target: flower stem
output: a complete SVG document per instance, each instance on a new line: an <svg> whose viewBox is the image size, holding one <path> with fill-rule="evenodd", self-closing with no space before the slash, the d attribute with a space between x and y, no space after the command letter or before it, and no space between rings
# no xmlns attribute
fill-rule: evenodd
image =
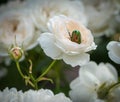
<svg viewBox="0 0 120 102"><path fill-rule="evenodd" d="M35 80L35 79L30 72L29 77L30 77L31 81L28 82L32 87L34 87L35 89L38 90L37 80ZM20 67L19 61L15 61L16 62L16 65L18 70L22 78L24 78L26 80L26 78L25 75L22 72ZM31 81L33 81L31 82Z"/></svg>
<svg viewBox="0 0 120 102"><path fill-rule="evenodd" d="M57 61L58 60L53 60L53 61L45 71L44 73L37 78L37 81L41 78L46 74L48 73L48 72L53 66Z"/></svg>
<svg viewBox="0 0 120 102"><path fill-rule="evenodd" d="M16 65L19 72L22 77L25 78L24 74L22 72L18 61L16 61Z"/></svg>
<svg viewBox="0 0 120 102"><path fill-rule="evenodd" d="M109 92L113 91L115 88L120 87L120 82L118 82L114 84L109 88Z"/></svg>
<svg viewBox="0 0 120 102"><path fill-rule="evenodd" d="M34 87L37 91L38 89L38 84L36 83L38 83L36 79L33 77L31 73L29 74L30 78L34 84L35 87Z"/></svg>
<svg viewBox="0 0 120 102"><path fill-rule="evenodd" d="M34 82L35 88L37 90L38 90L38 86L37 81Z"/></svg>

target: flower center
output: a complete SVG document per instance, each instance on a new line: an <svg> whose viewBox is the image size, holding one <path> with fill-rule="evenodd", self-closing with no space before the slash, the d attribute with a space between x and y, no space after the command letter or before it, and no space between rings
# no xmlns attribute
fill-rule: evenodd
<svg viewBox="0 0 120 102"><path fill-rule="evenodd" d="M80 31L76 30L73 30L71 35L70 32L68 32L70 37L70 40L73 42L75 42L79 44L81 43L81 35Z"/></svg>
<svg viewBox="0 0 120 102"><path fill-rule="evenodd" d="M97 91L97 95L99 99L106 100L108 101L106 102L114 102L110 99L112 98L114 101L113 93L112 92L119 87L120 87L120 82L116 82L118 83L113 83L110 85L106 85L106 83L103 83L99 88Z"/></svg>
<svg viewBox="0 0 120 102"><path fill-rule="evenodd" d="M104 99L102 100L106 99L109 92L109 87L105 84L107 83L103 83L99 88L97 91L97 94L99 99Z"/></svg>

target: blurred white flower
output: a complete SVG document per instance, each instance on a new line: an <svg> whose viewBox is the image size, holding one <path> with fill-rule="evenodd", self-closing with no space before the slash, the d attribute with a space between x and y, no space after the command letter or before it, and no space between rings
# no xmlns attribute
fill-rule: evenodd
<svg viewBox="0 0 120 102"><path fill-rule="evenodd" d="M117 24L119 30L120 20L120 0L114 0L115 4L117 8L116 12L115 13L116 23L118 23L118 26Z"/></svg>
<svg viewBox="0 0 120 102"><path fill-rule="evenodd" d="M5 4L1 4L0 7L0 13L3 13L8 11L17 10L20 8L23 9L21 8L25 8L24 5L24 3L20 0L10 0Z"/></svg>
<svg viewBox="0 0 120 102"><path fill-rule="evenodd" d="M0 64L3 63L7 66L9 66L11 63L11 58L7 56L5 57L1 57L0 55Z"/></svg>
<svg viewBox="0 0 120 102"><path fill-rule="evenodd" d="M46 54L47 55L52 58L55 59L63 59L66 63L71 65L74 66L78 65L82 65L86 64L89 60L89 54L87 52L92 50L96 48L96 46L94 42L93 37L90 31L85 27L78 21L67 17L62 15L58 16L56 16L50 19L48 23L48 27L51 32L50 33L48 32L41 34L41 35L38 40L42 48ZM71 38L73 30L74 31L77 30L77 34L79 31L80 35L81 36L74 35L72 40L72 38ZM79 42L77 42L77 40L82 40ZM80 39L77 38L81 37L80 38Z"/></svg>
<svg viewBox="0 0 120 102"><path fill-rule="evenodd" d="M73 18L78 20L85 25L87 25L87 21L86 16L84 13L84 7L82 3L78 1L62 0L58 1L60 0L35 0L37 1L31 0L26 0L26 7L28 7L31 11L31 12L33 15L33 19L38 29L42 29L44 31L48 30L46 29L47 27L47 23L50 18L54 16L62 14L63 15Z"/></svg>
<svg viewBox="0 0 120 102"><path fill-rule="evenodd" d="M107 46L107 50L109 51L108 54L111 60L118 64L120 64L120 42L114 41L110 41Z"/></svg>
<svg viewBox="0 0 120 102"><path fill-rule="evenodd" d="M16 88L12 88L10 89L7 88L2 91L0 91L0 102L73 102L68 98L62 93L61 93L54 95L52 91L47 89L41 89L37 91L31 90L26 91L26 92L19 91L18 92Z"/></svg>
<svg viewBox="0 0 120 102"><path fill-rule="evenodd" d="M115 3L117 8L120 10L120 0L114 0Z"/></svg>
<svg viewBox="0 0 120 102"><path fill-rule="evenodd" d="M8 50L12 44L15 44L15 35L16 37L16 44L17 42L18 46L22 46L23 45L24 50L28 50L33 48L37 43L36 40L38 37L38 35L36 31L35 30L34 24L32 18L31 19L31 14L28 12L29 10L21 8L24 7L22 3L18 2L12 1L13 2L15 3L8 3L6 6L2 6L0 12L1 13L0 18L0 56L4 56L8 55ZM13 10L12 8L12 5L14 5L16 4L16 6L13 6Z"/></svg>
<svg viewBox="0 0 120 102"><path fill-rule="evenodd" d="M98 65L94 62L90 62L84 66L80 68L79 75L76 79L72 81L70 85L71 89L71 91L69 93L70 96L73 101L74 102L107 102L103 100L99 98L99 97L103 95L104 98L104 93L101 93L105 91L106 91L105 87L113 84L117 82L118 81L118 77L117 72L113 66L111 64L107 63L108 64L101 63ZM115 102L120 102L118 101L112 101ZM104 88L103 90L101 89ZM99 90L99 95L98 93ZM109 97L111 97L110 95Z"/></svg>
<svg viewBox="0 0 120 102"><path fill-rule="evenodd" d="M118 24L119 25L117 25L119 29L120 19L120 10L119 10L117 11L116 12L116 20Z"/></svg>
<svg viewBox="0 0 120 102"><path fill-rule="evenodd" d="M85 12L88 18L88 28L92 31L94 36L97 37L101 36L105 34L107 35L115 33L114 32L114 19L115 19L114 15L116 8L115 3L113 1L115 0L81 0L79 1L83 1L85 8Z"/></svg>
<svg viewBox="0 0 120 102"><path fill-rule="evenodd" d="M6 76L7 72L7 69L2 67L0 67L0 79L5 76Z"/></svg>

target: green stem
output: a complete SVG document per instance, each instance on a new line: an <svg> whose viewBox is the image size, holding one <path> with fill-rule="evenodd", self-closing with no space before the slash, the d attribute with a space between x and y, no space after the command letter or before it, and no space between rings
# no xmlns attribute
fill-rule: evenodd
<svg viewBox="0 0 120 102"><path fill-rule="evenodd" d="M109 88L109 93L115 89L115 88L120 87L120 82L116 83Z"/></svg>
<svg viewBox="0 0 120 102"><path fill-rule="evenodd" d="M29 76L31 79L33 83L32 84L29 80L29 84L37 90L38 90L37 79L36 81L32 75L31 73ZM16 61L16 65L19 72L21 76L25 79L26 79L26 78L22 72L18 61ZM33 84L34 82L34 86Z"/></svg>
<svg viewBox="0 0 120 102"><path fill-rule="evenodd" d="M35 81L35 79L30 72L29 76L33 83L34 83L35 87L34 87L37 91L38 89L38 84L36 83L38 83L36 79Z"/></svg>
<svg viewBox="0 0 120 102"><path fill-rule="evenodd" d="M35 86L31 81L27 82L34 88L35 88Z"/></svg>
<svg viewBox="0 0 120 102"><path fill-rule="evenodd" d="M16 61L16 65L19 72L22 77L25 78L24 74L22 72L18 61Z"/></svg>
<svg viewBox="0 0 120 102"><path fill-rule="evenodd" d="M34 83L35 79L31 73L29 75L30 78Z"/></svg>
<svg viewBox="0 0 120 102"><path fill-rule="evenodd" d="M38 90L38 86L37 81L34 82L35 88L37 90Z"/></svg>
<svg viewBox="0 0 120 102"><path fill-rule="evenodd" d="M36 79L38 80L42 77L48 73L48 72L53 66L57 61L58 60L53 60L53 61L45 71L42 75L41 75Z"/></svg>

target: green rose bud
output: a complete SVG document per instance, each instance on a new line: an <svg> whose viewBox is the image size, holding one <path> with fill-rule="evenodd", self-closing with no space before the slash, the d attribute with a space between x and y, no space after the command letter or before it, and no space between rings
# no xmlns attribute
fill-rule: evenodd
<svg viewBox="0 0 120 102"><path fill-rule="evenodd" d="M18 61L19 59L20 61L20 57L21 58L23 54L23 50L19 47L13 47L10 51L10 55L12 58L13 59Z"/></svg>

